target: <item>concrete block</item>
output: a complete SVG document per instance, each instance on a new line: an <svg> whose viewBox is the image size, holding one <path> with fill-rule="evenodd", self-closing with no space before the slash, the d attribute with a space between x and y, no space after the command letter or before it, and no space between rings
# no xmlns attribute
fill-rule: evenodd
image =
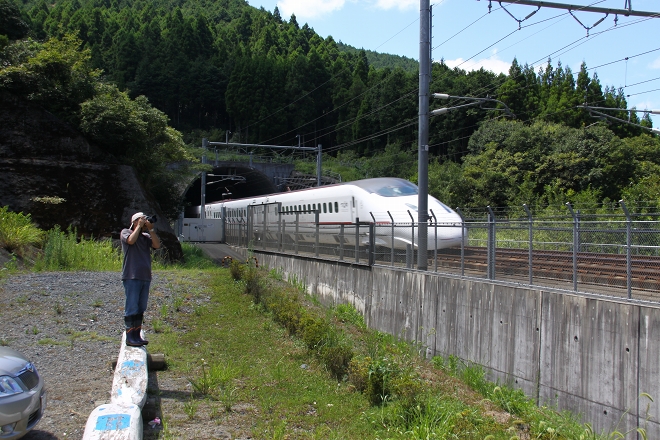
<svg viewBox="0 0 660 440"><path fill-rule="evenodd" d="M123 332L122 341L116 369L115 370L111 392L111 402L117 404L134 404L141 408L143 407L147 397L146 392L148 379L147 364L147 353L145 347L135 347L127 346L125 341L127 333Z"/></svg>
<svg viewBox="0 0 660 440"><path fill-rule="evenodd" d="M541 337L539 401L543 404L569 410L584 417L584 421L601 430L626 432L637 427L638 395L637 383L639 315L635 305L574 295L544 292L543 295Z"/></svg>
<svg viewBox="0 0 660 440"><path fill-rule="evenodd" d="M88 419L85 428L82 439L85 440L142 440L143 436L143 429L141 411L137 405L131 404L123 404L111 403L99 406L93 410Z"/></svg>
<svg viewBox="0 0 660 440"><path fill-rule="evenodd" d="M653 307L639 307L639 322L640 327L639 338L639 368L638 403L639 425L647 430L648 438L660 438L660 320L660 309ZM652 402L645 394L649 395L654 401Z"/></svg>

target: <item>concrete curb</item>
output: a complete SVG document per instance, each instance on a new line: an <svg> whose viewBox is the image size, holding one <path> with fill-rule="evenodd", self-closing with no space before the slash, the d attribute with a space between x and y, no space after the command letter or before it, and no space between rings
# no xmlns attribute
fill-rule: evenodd
<svg viewBox="0 0 660 440"><path fill-rule="evenodd" d="M87 421L82 439L87 440L141 440L143 436L143 427L141 411L145 404L147 395L146 391L148 379L147 360L147 352L145 347L132 347L126 345L126 332L123 331L120 351L115 370L111 394L111 403L100 405L93 410Z"/></svg>

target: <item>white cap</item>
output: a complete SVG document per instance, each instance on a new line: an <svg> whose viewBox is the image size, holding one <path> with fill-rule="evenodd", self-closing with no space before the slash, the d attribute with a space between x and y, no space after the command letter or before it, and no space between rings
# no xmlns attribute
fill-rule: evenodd
<svg viewBox="0 0 660 440"><path fill-rule="evenodd" d="M137 220L145 216L143 212L138 212L133 215L131 219L131 225Z"/></svg>

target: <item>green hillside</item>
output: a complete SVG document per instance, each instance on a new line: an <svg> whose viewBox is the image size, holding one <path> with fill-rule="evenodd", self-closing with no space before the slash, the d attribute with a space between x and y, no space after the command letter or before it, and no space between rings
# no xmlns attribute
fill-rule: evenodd
<svg viewBox="0 0 660 440"><path fill-rule="evenodd" d="M126 138L103 135L104 122L91 117L102 110L100 94L111 102L142 97L137 107L154 106L190 145L199 146L201 136L253 143L323 145L325 166L353 178L392 175L416 180L418 81L415 60L359 50L318 35L312 28L280 13L252 7L242 0L197 1L58 0L54 2L0 0L0 48L0 88L36 101L74 125L118 156L124 155ZM466 206L540 204L582 199L596 203L628 196L647 201L657 200L658 140L634 125L600 123L576 105L585 103L617 109L628 108L623 92L601 84L596 74L589 76L586 62L577 73L551 60L538 73L515 59L508 76L482 70L467 72L438 63L433 64L431 91L454 95L497 98L505 103L518 118L514 121L504 121L501 111L471 106L431 119L429 144L431 183L435 196L453 205ZM88 55L67 66L56 60L57 43L38 43L68 36L77 36L77 50ZM88 72L90 78L68 90L57 86L58 76L42 68L46 58L48 65L75 80L77 70ZM650 119L632 114L632 123L650 126ZM462 101L432 102L434 106L466 104ZM627 120L627 111L611 114ZM48 93L63 95L54 102ZM116 85L116 92L102 91Z"/></svg>

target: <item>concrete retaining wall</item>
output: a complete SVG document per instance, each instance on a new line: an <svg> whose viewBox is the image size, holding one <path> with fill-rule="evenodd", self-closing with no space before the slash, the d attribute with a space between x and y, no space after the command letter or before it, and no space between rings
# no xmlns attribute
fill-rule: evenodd
<svg viewBox="0 0 660 440"><path fill-rule="evenodd" d="M630 303L609 298L595 298L425 272L417 272L376 266L372 267L300 257L255 252L260 264L271 268L280 268L289 279L294 276L326 305L349 303L362 312L369 327L421 343L428 356L455 356L484 366L489 373L489 379L519 388L539 403L578 414L598 431L631 432L626 438L636 438L635 427L647 428L648 438L660 438L660 405L650 401L643 393L647 393L655 400L660 399L660 307L648 304Z"/></svg>

